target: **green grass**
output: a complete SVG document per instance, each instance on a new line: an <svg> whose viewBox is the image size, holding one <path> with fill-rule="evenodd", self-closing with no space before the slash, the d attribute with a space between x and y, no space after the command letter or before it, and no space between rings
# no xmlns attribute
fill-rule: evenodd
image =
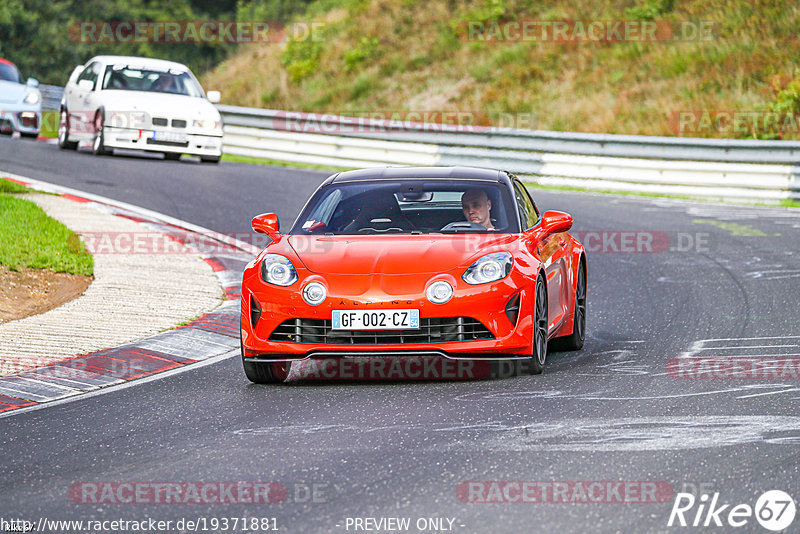
<svg viewBox="0 0 800 534"><path fill-rule="evenodd" d="M608 195L666 198L704 202L713 202L734 203L728 201L697 196L681 195L659 193L594 189L571 186L549 186L528 183L526 187L536 190L566 191L602 194ZM337 167L314 164L300 163L227 154L223 154L222 160L241 163L281 166L338 172L354 169L346 167ZM777 204L755 203L746 202L749 205L776 207L800 208L800 201L787 199Z"/></svg>
<svg viewBox="0 0 800 534"><path fill-rule="evenodd" d="M748 237L758 237L779 236L782 234L768 234L754 227L732 222L709 219L694 219L692 222L696 224L705 224L717 227L730 233L735 236Z"/></svg>
<svg viewBox="0 0 800 534"><path fill-rule="evenodd" d="M0 194L5 193L12 193L12 194L29 192L26 187L6 179L0 179Z"/></svg>
<svg viewBox="0 0 800 534"><path fill-rule="evenodd" d="M59 113L55 111L43 111L42 116L42 122L40 128L40 136L45 137L53 138L57 137L58 129Z"/></svg>
<svg viewBox="0 0 800 534"><path fill-rule="evenodd" d="M619 0L562 2L550 0L316 0L298 20L323 24L317 40L244 47L202 78L204 86L221 90L226 104L289 110L346 114L361 111L473 111L496 123L503 114L515 114L519 123L535 117L534 129L653 135L732 138L770 137L800 139L800 127L777 132L763 122L735 129L689 121L680 132L679 112L800 112L800 39L796 39L800 13L796 0L771 0L767 2L716 0ZM656 20L665 31L668 25L678 33L660 33L657 42L627 41L615 42L494 39L489 28L505 27L512 21L619 21L635 19ZM697 30L699 21L711 22L709 35L666 40L668 34L678 37L686 26ZM488 41L467 32L470 23L483 23Z"/></svg>
<svg viewBox="0 0 800 534"><path fill-rule="evenodd" d="M333 172L344 171L354 169L351 167L338 167L307 163L286 161L237 155L229 154L223 154L222 161L253 164L279 166L329 171Z"/></svg>
<svg viewBox="0 0 800 534"><path fill-rule="evenodd" d="M563 186L532 184L529 183L525 185L530 189L577 192L604 194L606 195L629 196L668 198L698 201L712 201L703 197L694 197L686 195L679 195L660 193L628 191L621 190L584 188L573 186Z"/></svg>
<svg viewBox="0 0 800 534"><path fill-rule="evenodd" d="M723 203L751 205L755 206L774 207L800 208L800 202L790 199L783 200L782 202L773 204L757 202L737 202L716 198L711 198L698 196L680 195L660 193L628 191L594 189L571 186L549 186L529 183L525 185L530 189L550 191L562 191L591 193L607 195L624 196L667 198L700 202Z"/></svg>
<svg viewBox="0 0 800 534"><path fill-rule="evenodd" d="M48 269L53 271L90 276L93 274L93 257L88 253L76 234L61 223L51 218L38 206L33 202L13 196L20 191L20 186L6 180L0 180L0 191L13 194L0 194L0 264L16 272L23 267L33 269Z"/></svg>

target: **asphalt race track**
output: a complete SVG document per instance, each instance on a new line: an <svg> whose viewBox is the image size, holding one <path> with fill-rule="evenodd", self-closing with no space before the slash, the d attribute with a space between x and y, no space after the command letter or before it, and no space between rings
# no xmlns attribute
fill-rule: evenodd
<svg viewBox="0 0 800 534"><path fill-rule="evenodd" d="M275 518L281 532L353 532L356 518L411 518L411 533L419 519L443 518L454 532L701 532L701 527L667 527L677 492L719 493L719 503L732 505L719 518L739 503L754 506L762 492L778 489L800 498L800 389L797 374L756 377L676 378L667 363L680 356L799 356L800 211L555 192L537 192L539 208L569 211L588 249L589 284L588 331L585 349L578 353L550 353L544 375L457 382L316 382L267 387L249 384L237 358L101 395L0 419L0 518L61 520ZM287 228L309 194L328 173L222 162L219 166L132 157L103 157L60 151L55 145L1 138L0 169L124 201L226 233L247 233L252 215L275 210ZM69 492L76 484L106 482L238 482L280 482L287 496L274 504L86 504ZM579 482L649 482L671 489L645 504L635 495L609 496L602 502L491 503L471 502L462 482L498 481ZM716 527L705 532L766 532L752 516L742 528ZM623 239L621 232L634 232L632 241ZM685 514L693 522L698 506ZM800 530L800 517L788 531Z"/></svg>

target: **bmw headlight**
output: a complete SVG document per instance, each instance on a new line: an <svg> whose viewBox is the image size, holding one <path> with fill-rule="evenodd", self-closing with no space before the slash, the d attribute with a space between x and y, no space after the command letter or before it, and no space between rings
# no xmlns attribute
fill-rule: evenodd
<svg viewBox="0 0 800 534"><path fill-rule="evenodd" d="M261 276L264 281L279 286L289 286L298 280L298 275L293 265L289 259L281 255L273 254L267 254L261 262Z"/></svg>
<svg viewBox="0 0 800 534"><path fill-rule="evenodd" d="M27 104L33 105L39 103L41 97L39 92L29 92L25 97L23 101Z"/></svg>
<svg viewBox="0 0 800 534"><path fill-rule="evenodd" d="M513 263L513 258L510 252L498 252L483 256L474 262L465 272L462 276L463 280L470 284L482 284L499 280L505 277L510 273Z"/></svg>
<svg viewBox="0 0 800 534"><path fill-rule="evenodd" d="M216 130L221 128L221 122L208 119L203 120L194 120L193 123L195 128L200 128L206 130Z"/></svg>

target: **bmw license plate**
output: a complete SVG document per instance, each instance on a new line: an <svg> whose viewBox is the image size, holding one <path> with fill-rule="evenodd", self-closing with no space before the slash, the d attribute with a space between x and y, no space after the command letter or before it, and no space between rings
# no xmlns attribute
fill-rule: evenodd
<svg viewBox="0 0 800 534"><path fill-rule="evenodd" d="M166 142L181 143L186 142L187 139L186 134L176 132L162 131L153 131L153 140L158 141Z"/></svg>
<svg viewBox="0 0 800 534"><path fill-rule="evenodd" d="M332 310L332 329L337 330L384 330L419 329L419 309L389 309L387 310Z"/></svg>

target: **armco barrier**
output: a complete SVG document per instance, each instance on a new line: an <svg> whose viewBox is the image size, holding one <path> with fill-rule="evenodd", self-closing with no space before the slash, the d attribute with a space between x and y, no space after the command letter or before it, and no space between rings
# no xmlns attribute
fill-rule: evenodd
<svg viewBox="0 0 800 534"><path fill-rule="evenodd" d="M466 128L455 126L370 120L359 118L225 106L219 107L225 126L225 153L290 161L352 167L392 165L464 165L506 169L526 176L528 180L545 185L557 185L609 190L676 194L764 202L779 202L788 198L800 199L800 142L727 140L570 133L493 128Z"/></svg>
<svg viewBox="0 0 800 534"><path fill-rule="evenodd" d="M766 202L779 202L788 198L800 200L800 142L685 138L576 133L499 128L466 128L454 126L371 120L342 116L218 105L225 125L224 153L286 161L349 167L396 165L466 165L505 169L521 174L530 181L546 185L570 186L595 189L674 194ZM57 109L63 89L56 86L40 86L47 109Z"/></svg>
<svg viewBox="0 0 800 534"><path fill-rule="evenodd" d="M49 85L40 85L39 89L42 96L42 109L46 111L58 111L63 94L64 91L62 87Z"/></svg>
<svg viewBox="0 0 800 534"><path fill-rule="evenodd" d="M433 129L430 124L371 120L341 116L218 105L226 124L274 130L284 129L295 132L299 128L309 128L304 133L329 133L343 136L452 146L586 155L723 162L800 164L800 142L714 139L596 134L531 130L493 127L468 129L444 125ZM359 128L351 127L356 122Z"/></svg>

